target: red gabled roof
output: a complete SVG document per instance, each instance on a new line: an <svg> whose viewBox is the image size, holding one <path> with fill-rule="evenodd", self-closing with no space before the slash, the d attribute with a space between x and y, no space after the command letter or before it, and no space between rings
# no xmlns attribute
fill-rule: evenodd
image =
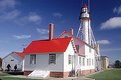
<svg viewBox="0 0 121 80"><path fill-rule="evenodd" d="M24 58L24 53L20 52L15 52L20 58Z"/></svg>
<svg viewBox="0 0 121 80"><path fill-rule="evenodd" d="M56 52L65 52L68 46L71 39L72 38L56 38L58 39L48 40L38 40L32 41L24 51L25 54L38 54L39 52L39 54L43 53Z"/></svg>

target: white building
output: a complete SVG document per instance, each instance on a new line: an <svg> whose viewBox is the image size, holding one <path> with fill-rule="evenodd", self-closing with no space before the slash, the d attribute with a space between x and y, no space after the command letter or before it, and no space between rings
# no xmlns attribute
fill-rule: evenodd
<svg viewBox="0 0 121 80"><path fill-rule="evenodd" d="M74 70L75 66L74 56L75 56L76 49L74 49L74 43L72 38L59 38L55 39L51 38L53 37L51 32L53 32L52 24L50 24L51 29L50 30L50 36L49 40L40 40L32 41L28 47L24 50L25 55L24 72L25 75L29 75L32 72L34 72L38 70L38 71L41 77L41 75L43 75L47 74L47 76L60 77L67 77L72 75L72 70ZM37 76L34 74L33 74L33 75Z"/></svg>
<svg viewBox="0 0 121 80"><path fill-rule="evenodd" d="M23 67L23 62L24 54L20 52L13 52L9 54L2 59L2 67L3 71L6 71L7 70L7 66L9 63L11 67L10 70L14 70L14 66L17 65L17 70L22 71Z"/></svg>
<svg viewBox="0 0 121 80"><path fill-rule="evenodd" d="M38 77L42 76L46 77L48 76L55 77L67 77L75 75L86 75L95 72L95 67L96 69L95 62L95 54L96 52L94 48L93 48L89 45L83 41L78 38L74 37L73 34L73 29L71 29L71 32L65 32L65 31L58 37L54 39L53 38L53 24L50 24L50 32L49 39L47 40L37 40L33 41L25 48L24 52L25 56L24 69L24 75L35 76L40 76Z"/></svg>
<svg viewBox="0 0 121 80"><path fill-rule="evenodd" d="M82 8L82 10L80 16L80 22L82 25L82 39L81 39L77 36L76 38L73 34L73 30L72 28L70 32L67 32L65 31L56 38L54 40L53 35L53 24L50 24L49 39L47 40L37 40L33 41L25 48L24 53L25 53L24 72L25 75L34 76L45 77L49 76L54 77L67 77L75 75L86 75L94 72L98 70L100 62L99 61L100 54L99 51L99 47L94 41L94 36L92 33L90 17L87 6L85 4ZM78 34L80 30L81 29L79 29Z"/></svg>
<svg viewBox="0 0 121 80"><path fill-rule="evenodd" d="M95 72L96 67L95 64L95 56L96 52L95 49L83 41L78 38L73 36L73 29L71 29L70 32L68 32L64 31L62 34L57 37L62 38L64 38L73 37L74 43L77 51L76 55L77 53L76 63L75 70L78 75L85 75Z"/></svg>

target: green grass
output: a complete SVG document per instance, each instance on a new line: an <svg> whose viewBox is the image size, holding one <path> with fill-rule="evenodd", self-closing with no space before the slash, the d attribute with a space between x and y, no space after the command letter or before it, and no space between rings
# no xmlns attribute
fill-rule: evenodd
<svg viewBox="0 0 121 80"><path fill-rule="evenodd" d="M6 73L2 73L0 72L0 80L38 80L38 79L29 79L29 78L18 78L18 77L11 77L11 76L14 76ZM10 76L10 77L9 77Z"/></svg>
<svg viewBox="0 0 121 80"><path fill-rule="evenodd" d="M37 79L33 79L21 78L9 77L0 77L1 80L35 80Z"/></svg>
<svg viewBox="0 0 121 80"><path fill-rule="evenodd" d="M106 70L102 72L98 73L88 76L90 78L92 78L96 80L121 80L121 69L113 69L109 70Z"/></svg>
<svg viewBox="0 0 121 80"><path fill-rule="evenodd" d="M11 74L4 73L0 73L0 76L9 76Z"/></svg>

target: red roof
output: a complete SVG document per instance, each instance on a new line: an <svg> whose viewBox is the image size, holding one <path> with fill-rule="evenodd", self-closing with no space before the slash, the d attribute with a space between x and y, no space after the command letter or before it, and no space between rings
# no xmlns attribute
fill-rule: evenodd
<svg viewBox="0 0 121 80"><path fill-rule="evenodd" d="M71 39L72 38L56 38L58 39L48 40L38 40L32 41L24 51L25 54L30 54L39 53L39 54L43 53L56 52L65 52L68 46Z"/></svg>
<svg viewBox="0 0 121 80"><path fill-rule="evenodd" d="M20 52L15 52L20 58L24 58L24 53Z"/></svg>

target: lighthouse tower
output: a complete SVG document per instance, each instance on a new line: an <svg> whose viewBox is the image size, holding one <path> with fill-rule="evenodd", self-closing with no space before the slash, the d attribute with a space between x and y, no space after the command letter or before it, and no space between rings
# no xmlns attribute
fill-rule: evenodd
<svg viewBox="0 0 121 80"><path fill-rule="evenodd" d="M80 25L77 33L77 37L78 37L82 40L87 44L90 45L89 47L94 49L95 51L94 55L95 53L95 61L96 59L95 64L98 69L100 69L100 54L99 45L96 41L91 27L90 13L88 8L90 8L85 4L84 3L81 9L80 16L79 15Z"/></svg>
<svg viewBox="0 0 121 80"><path fill-rule="evenodd" d="M81 38L81 40L82 40L86 43L92 46L94 46L96 43L93 33L92 29L91 28L90 14L89 11L88 7L85 3L82 7L79 18L80 22L80 26L77 33L77 37Z"/></svg>
<svg viewBox="0 0 121 80"><path fill-rule="evenodd" d="M89 36L90 32L89 34L90 29L89 31L90 23L90 17L88 9L86 4L84 4L82 8L82 11L81 11L79 19L80 19L80 23L82 24L83 32L83 36L82 34L83 38L82 36L83 41L87 43L88 44L90 44Z"/></svg>

